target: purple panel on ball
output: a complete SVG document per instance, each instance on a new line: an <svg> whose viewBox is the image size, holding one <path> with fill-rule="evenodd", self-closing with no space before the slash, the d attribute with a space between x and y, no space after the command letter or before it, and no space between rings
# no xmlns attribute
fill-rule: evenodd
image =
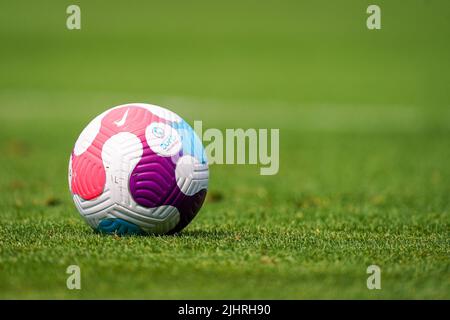
<svg viewBox="0 0 450 320"><path fill-rule="evenodd" d="M172 157L164 157L160 156L151 150L147 143L145 136L141 140L143 147L143 153L142 157L134 169L130 177L129 186L131 194L135 202L144 207L153 208L164 205L171 205L178 209L180 216L180 220L174 229L170 230L169 233L175 233L180 231L188 225L196 215L200 209L206 196L207 190L204 189L191 196L186 195L181 191L176 182L175 170L176 166ZM182 150L177 156L182 157Z"/></svg>
<svg viewBox="0 0 450 320"><path fill-rule="evenodd" d="M141 141L143 145L143 155L131 174L129 184L131 194L136 203L145 207L152 208L167 204L174 205L168 202L174 189L178 189L177 187L175 175L175 165L170 157L162 157L153 152L148 145L144 137Z"/></svg>

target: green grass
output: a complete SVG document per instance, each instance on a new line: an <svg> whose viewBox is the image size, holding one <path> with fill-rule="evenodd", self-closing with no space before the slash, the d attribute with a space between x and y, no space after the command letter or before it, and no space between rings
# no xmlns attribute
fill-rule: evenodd
<svg viewBox="0 0 450 320"><path fill-rule="evenodd" d="M116 5L106 1L78 1L82 9L82 31L65 30L65 9L70 1L46 1L39 3L17 1L0 5L0 298L375 298L450 298L450 161L450 5L445 1L411 1L407 8L401 1L377 1L382 9L382 31L368 31L365 27L365 9L370 1L317 1L265 2L255 1L223 2L200 1L175 3L134 1ZM180 236L118 237L96 235L82 220L72 203L67 183L68 158L78 134L91 118L110 106L136 101L148 102L169 107L190 122L201 119L205 128L280 128L280 174L262 177L257 166L210 166L210 195L196 219ZM67 290L65 268L73 263L82 267L82 291ZM382 290L366 289L366 268L373 263L382 269Z"/></svg>

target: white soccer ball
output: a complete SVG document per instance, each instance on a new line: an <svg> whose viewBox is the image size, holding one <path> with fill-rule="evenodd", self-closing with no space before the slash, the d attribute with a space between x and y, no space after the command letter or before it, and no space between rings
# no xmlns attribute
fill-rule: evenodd
<svg viewBox="0 0 450 320"><path fill-rule="evenodd" d="M156 234L174 233L182 230L195 216L201 207L206 196L209 174L207 161L202 143L191 127L178 115L164 108L150 104L134 103L117 106L108 110L98 116L82 131L71 154L69 166L69 184L75 205L82 216L92 228L104 233L131 234L151 233Z"/></svg>

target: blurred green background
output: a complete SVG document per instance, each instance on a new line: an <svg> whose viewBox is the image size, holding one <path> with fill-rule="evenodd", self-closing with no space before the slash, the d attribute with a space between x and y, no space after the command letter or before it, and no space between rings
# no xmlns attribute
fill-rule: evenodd
<svg viewBox="0 0 450 320"><path fill-rule="evenodd" d="M394 1L57 1L0 1L0 298L449 298L450 92L450 1ZM78 134L93 117L109 107L129 102L147 102L167 107L191 122L202 119L204 128L280 128L280 174L262 178L257 166L210 166L210 195L199 215L180 237L104 237L94 234L80 218L70 198L67 183L68 158ZM70 292L65 286L67 265L80 264L83 290ZM366 287L366 267L377 263L382 269L382 290L369 291ZM80 5L82 30L66 30L66 7L71 4ZM382 30L367 30L367 7L374 2L381 7Z"/></svg>

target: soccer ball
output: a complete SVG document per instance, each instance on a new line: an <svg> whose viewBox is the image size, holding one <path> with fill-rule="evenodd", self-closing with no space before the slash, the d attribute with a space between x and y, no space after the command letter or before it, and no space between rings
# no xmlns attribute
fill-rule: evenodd
<svg viewBox="0 0 450 320"><path fill-rule="evenodd" d="M201 207L206 196L209 174L207 160L201 141L190 126L178 115L164 108L150 104L135 103L117 106L104 112L95 118L81 133L71 154L69 166L69 185L75 205L82 216L92 228L102 233L129 234L165 234L179 232L190 223Z"/></svg>

